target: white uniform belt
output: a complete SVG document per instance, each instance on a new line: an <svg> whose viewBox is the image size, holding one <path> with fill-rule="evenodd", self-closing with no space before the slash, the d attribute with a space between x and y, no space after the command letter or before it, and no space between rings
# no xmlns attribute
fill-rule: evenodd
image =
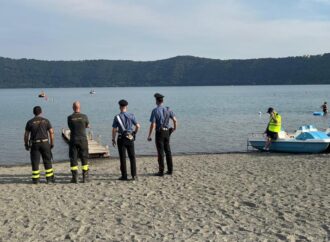
<svg viewBox="0 0 330 242"><path fill-rule="evenodd" d="M41 139L32 141L34 143L39 143L46 142L49 140L47 139Z"/></svg>

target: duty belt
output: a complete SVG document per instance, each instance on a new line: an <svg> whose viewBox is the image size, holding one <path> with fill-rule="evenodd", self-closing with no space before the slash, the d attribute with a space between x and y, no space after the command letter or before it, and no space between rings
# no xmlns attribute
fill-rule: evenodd
<svg viewBox="0 0 330 242"><path fill-rule="evenodd" d="M48 139L41 139L37 140L33 140L32 143L39 143L48 142Z"/></svg>
<svg viewBox="0 0 330 242"><path fill-rule="evenodd" d="M159 128L158 131L168 131L170 129L168 128Z"/></svg>

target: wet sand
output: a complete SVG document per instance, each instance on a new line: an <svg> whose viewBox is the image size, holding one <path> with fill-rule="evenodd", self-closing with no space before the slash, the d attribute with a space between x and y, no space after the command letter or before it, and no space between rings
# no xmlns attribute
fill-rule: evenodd
<svg viewBox="0 0 330 242"><path fill-rule="evenodd" d="M156 177L151 175L157 171L157 163L154 157L137 158L139 181L116 181L120 175L118 159L92 161L91 168L92 182L85 184L70 184L69 163L55 163L57 184L46 185L43 179L40 185L32 185L30 181L30 166L4 167L0 168L0 241L328 241L330 237L330 159L329 155L283 155L256 153L249 154L228 154L181 156L174 157L174 166L175 172L173 176Z"/></svg>

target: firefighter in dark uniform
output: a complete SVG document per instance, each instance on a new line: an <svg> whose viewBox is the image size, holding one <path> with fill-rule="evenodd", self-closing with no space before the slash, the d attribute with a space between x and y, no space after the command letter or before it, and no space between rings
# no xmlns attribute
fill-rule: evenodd
<svg viewBox="0 0 330 242"><path fill-rule="evenodd" d="M159 171L154 175L159 176L164 176L164 151L166 156L167 170L166 174L172 175L173 171L173 164L171 151L170 144L170 137L171 133L175 131L177 127L177 120L174 113L170 109L169 107L163 107L163 100L164 96L158 93L154 94L156 102L157 107L153 109L150 119L151 124L149 130L148 141L152 140L151 136L154 129L156 130L155 139L156 146L158 155ZM171 128L169 123L170 119L173 121L173 128Z"/></svg>
<svg viewBox="0 0 330 242"><path fill-rule="evenodd" d="M88 117L84 114L80 113L80 103L81 102L77 101L73 103L73 107L74 113L68 117L68 126L70 130L69 153L70 161L72 176L71 183L78 183L78 163L77 159L80 158L82 164L82 168L83 180L84 183L89 181L88 149L88 143L86 133L86 128L89 128L89 122Z"/></svg>
<svg viewBox="0 0 330 242"><path fill-rule="evenodd" d="M125 100L120 100L119 103L120 113L114 117L112 133L112 143L115 148L117 143L120 160L120 164L121 176L118 180L127 180L126 155L126 149L127 151L130 162L132 180L137 180L136 161L135 155L134 142L135 138L140 126L137 122L134 114L127 112L127 108L128 102ZM118 137L116 143L116 135L118 131ZM133 130L133 125L135 126L134 131Z"/></svg>
<svg viewBox="0 0 330 242"><path fill-rule="evenodd" d="M51 150L54 146L54 132L50 122L48 119L42 117L42 110L40 106L33 107L33 113L35 117L27 122L25 129L24 140L25 145L25 149L30 152L31 163L32 167L32 181L34 184L38 184L40 179L40 169L39 171L40 156L42 157L45 169L46 183L55 183L54 175L54 171L52 167L52 155Z"/></svg>

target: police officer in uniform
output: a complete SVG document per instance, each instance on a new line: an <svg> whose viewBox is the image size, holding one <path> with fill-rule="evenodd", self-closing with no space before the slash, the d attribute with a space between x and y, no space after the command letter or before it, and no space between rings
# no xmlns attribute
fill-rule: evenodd
<svg viewBox="0 0 330 242"><path fill-rule="evenodd" d="M83 180L84 183L89 181L88 149L88 143L86 133L86 128L89 128L89 122L88 117L84 114L80 113L80 103L81 102L77 101L73 103L73 109L74 113L69 116L67 120L68 122L68 126L70 130L69 153L70 161L72 176L71 183L78 183L78 163L77 159L80 158L82 164L82 168Z"/></svg>
<svg viewBox="0 0 330 242"><path fill-rule="evenodd" d="M177 120L172 110L168 107L163 107L163 100L164 96L158 93L154 94L156 101L157 107L153 109L151 115L150 120L151 124L149 130L148 141L152 140L151 136L154 129L156 129L155 139L157 150L158 155L159 171L154 175L159 176L164 176L164 151L166 156L167 170L166 174L172 175L173 171L173 166L171 150L170 145L170 137L171 133L175 131L177 127ZM171 128L169 123L170 119L173 121L173 128Z"/></svg>
<svg viewBox="0 0 330 242"><path fill-rule="evenodd" d="M42 157L45 169L46 183L53 183L55 182L51 159L52 159L52 155L51 150L54 146L54 132L51 124L49 120L42 117L42 110L40 106L35 106L33 109L33 113L35 117L27 122L25 129L24 140L25 145L25 149L30 152L31 163L32 167L32 181L34 184L38 184L40 179L40 169L39 171L40 156Z"/></svg>
<svg viewBox="0 0 330 242"><path fill-rule="evenodd" d="M113 126L112 133L112 143L114 147L117 145L120 158L120 164L121 176L118 180L127 180L126 155L126 149L127 151L130 162L131 174L133 180L137 180L136 163L134 144L135 137L141 125L136 121L135 115L127 112L128 101L124 100L121 100L118 102L120 110L120 113L114 117L113 123L112 128ZM118 137L116 143L116 135L118 131ZM133 124L135 128L133 132Z"/></svg>

